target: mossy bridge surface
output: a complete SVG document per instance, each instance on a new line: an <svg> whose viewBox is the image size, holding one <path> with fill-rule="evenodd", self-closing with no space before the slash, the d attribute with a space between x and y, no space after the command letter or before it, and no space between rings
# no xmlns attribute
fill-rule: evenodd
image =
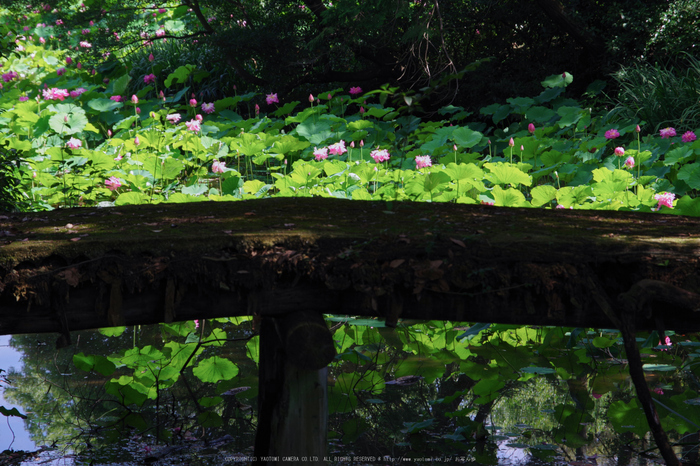
<svg viewBox="0 0 700 466"><path fill-rule="evenodd" d="M49 212L0 215L0 333L59 332L89 328L242 315L277 316L298 310L384 318L390 325L398 319L425 319L604 328L615 326L613 313L634 312L637 328L663 328L682 332L700 330L699 302L694 299L700 291L700 218L623 212L522 209L436 203L363 202L315 198L284 198L224 203L204 203L65 209Z"/></svg>
<svg viewBox="0 0 700 466"><path fill-rule="evenodd" d="M262 458L309 456L324 464L327 418L326 367L336 355L332 335L321 317L323 313L378 317L391 327L400 319L439 320L621 329L631 375L653 435L667 464L679 464L658 420L635 341L636 329L651 329L683 332L700 331L700 218L624 212L523 209L437 203L362 202L319 198L278 198L265 200L69 209L38 213L0 215L0 334L59 332L58 344L69 344L71 330L244 315L258 316L260 336L258 423L255 445L256 464L277 464Z"/></svg>

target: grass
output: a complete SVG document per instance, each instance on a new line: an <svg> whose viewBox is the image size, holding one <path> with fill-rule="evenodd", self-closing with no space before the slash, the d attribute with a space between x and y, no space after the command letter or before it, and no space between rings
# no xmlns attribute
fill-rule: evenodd
<svg viewBox="0 0 700 466"><path fill-rule="evenodd" d="M641 119L653 128L654 133L667 126L692 129L700 126L700 61L687 54L687 67L683 69L667 65L654 65L642 63L622 68L613 75L619 90L616 98L612 99L615 106L608 114L608 119L615 121L622 119Z"/></svg>

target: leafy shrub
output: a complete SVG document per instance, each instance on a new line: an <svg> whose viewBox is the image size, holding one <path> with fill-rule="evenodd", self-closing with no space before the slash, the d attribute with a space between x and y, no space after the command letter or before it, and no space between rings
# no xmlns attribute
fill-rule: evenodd
<svg viewBox="0 0 700 466"><path fill-rule="evenodd" d="M22 210L27 207L26 199L19 188L21 184L20 159L19 154L16 150L4 148L0 150L0 211L11 211Z"/></svg>
<svg viewBox="0 0 700 466"><path fill-rule="evenodd" d="M700 43L700 4L694 0L676 0L669 3L665 12L661 15L654 31L646 46L646 55L672 57L676 57L684 53L693 53L696 44Z"/></svg>
<svg viewBox="0 0 700 466"><path fill-rule="evenodd" d="M180 67L187 65L194 65L200 72L197 77L192 79L197 83L189 82L199 99L205 101L212 101L221 99L234 93L235 80L232 69L224 64L220 59L220 53L209 45L204 44L194 47L190 44L179 41L170 40L166 41L156 41L148 47L140 48L130 56L130 75L135 78L129 84L129 95L137 92L147 86L143 79L146 75L155 74L158 84L156 89L163 89L165 79ZM148 59L151 54L154 60Z"/></svg>
<svg viewBox="0 0 700 466"><path fill-rule="evenodd" d="M609 116L614 120L623 119L640 119L648 123L655 132L664 127L670 126L693 129L700 126L700 103L697 98L700 87L700 61L687 54L687 68L684 69L667 65L652 65L645 62L622 68L613 76L619 88L617 98L612 101L615 105Z"/></svg>

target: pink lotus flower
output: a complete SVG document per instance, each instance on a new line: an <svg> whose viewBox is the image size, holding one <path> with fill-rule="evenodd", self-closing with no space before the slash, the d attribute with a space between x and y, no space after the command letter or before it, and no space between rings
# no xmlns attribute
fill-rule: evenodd
<svg viewBox="0 0 700 466"><path fill-rule="evenodd" d="M660 134L661 138L668 138L675 137L676 135L676 131L673 127L668 127L660 130Z"/></svg>
<svg viewBox="0 0 700 466"><path fill-rule="evenodd" d="M308 99L311 104L314 100L314 96L311 94L310 94Z"/></svg>
<svg viewBox="0 0 700 466"><path fill-rule="evenodd" d="M658 201L657 210L664 206L673 209L673 202L675 198L675 194L667 192L664 193L658 194L655 195L655 199Z"/></svg>
<svg viewBox="0 0 700 466"><path fill-rule="evenodd" d="M328 147L319 149L315 147L313 152L316 161L320 161L328 158Z"/></svg>
<svg viewBox="0 0 700 466"><path fill-rule="evenodd" d="M330 155L341 155L346 152L347 152L345 144L346 143L342 140L332 145L328 146L328 151Z"/></svg>
<svg viewBox="0 0 700 466"><path fill-rule="evenodd" d="M210 114L214 112L215 111L215 107L214 103L203 103L201 106L202 111L206 113L206 114Z"/></svg>
<svg viewBox="0 0 700 466"><path fill-rule="evenodd" d="M61 67L56 70L58 76L61 76L65 74L66 70L64 67Z"/></svg>
<svg viewBox="0 0 700 466"><path fill-rule="evenodd" d="M201 114L197 114L196 113L195 118L200 124L203 120L203 118Z"/></svg>
<svg viewBox="0 0 700 466"><path fill-rule="evenodd" d="M192 131L196 133L200 131L201 128L199 123L200 122L195 119L194 119L185 123L188 130Z"/></svg>
<svg viewBox="0 0 700 466"><path fill-rule="evenodd" d="M153 54L151 52L148 57L149 62L153 62L155 58Z"/></svg>
<svg viewBox="0 0 700 466"><path fill-rule="evenodd" d="M58 100L62 101L71 94L65 89L51 88L42 90L43 97L47 100Z"/></svg>
<svg viewBox="0 0 700 466"><path fill-rule="evenodd" d="M18 75L16 72L12 71L9 72L4 74L2 74L2 79L5 83L9 82L18 77Z"/></svg>
<svg viewBox="0 0 700 466"><path fill-rule="evenodd" d="M181 119L181 115L178 113L173 113L175 114L170 114L166 116L166 119L172 124L177 124L180 120Z"/></svg>
<svg viewBox="0 0 700 466"><path fill-rule="evenodd" d="M370 155L374 160L377 163L379 163L390 160L390 155L388 151L384 149L380 150L379 149L371 152Z"/></svg>
<svg viewBox="0 0 700 466"><path fill-rule="evenodd" d="M72 149L77 149L81 147L83 143L79 140L75 138L71 137L69 141L66 143L66 147Z"/></svg>
<svg viewBox="0 0 700 466"><path fill-rule="evenodd" d="M608 139L614 139L620 136L620 134L618 130L616 129L611 129L605 132L605 138Z"/></svg>
<svg viewBox="0 0 700 466"><path fill-rule="evenodd" d="M88 42L86 41L82 41L79 43L80 47L86 48L90 48L93 46Z"/></svg>
<svg viewBox="0 0 700 466"><path fill-rule="evenodd" d="M24 102L29 100L29 97L27 96L20 96L18 100L20 101L18 102Z"/></svg>
<svg viewBox="0 0 700 466"><path fill-rule="evenodd" d="M259 116L260 110L260 108L258 104L255 104L255 113L256 117Z"/></svg>
<svg viewBox="0 0 700 466"><path fill-rule="evenodd" d="M619 157L620 157L624 156L625 152L625 149L622 147L616 147L614 150L614 154Z"/></svg>
<svg viewBox="0 0 700 466"><path fill-rule="evenodd" d="M268 105L270 105L274 103L279 103L279 101L278 97L276 93L272 94L270 94L266 95L266 101Z"/></svg>
<svg viewBox="0 0 700 466"><path fill-rule="evenodd" d="M156 78L155 74L148 74L144 76L144 83L147 84L155 83L156 79Z"/></svg>
<svg viewBox="0 0 700 466"><path fill-rule="evenodd" d="M122 186L120 179L114 176L113 176L106 180L105 181L105 186L112 191L116 190Z"/></svg>
<svg viewBox="0 0 700 466"><path fill-rule="evenodd" d="M359 87L351 87L349 91L350 94L352 95L356 95L362 93L362 89Z"/></svg>
<svg viewBox="0 0 700 466"><path fill-rule="evenodd" d="M688 131L682 135L682 141L685 142L692 142L696 140L697 138L693 131Z"/></svg>
<svg viewBox="0 0 700 466"><path fill-rule="evenodd" d="M212 168L212 172L215 173L224 173L225 169L225 162L221 162L217 160L216 159L213 163Z"/></svg>
<svg viewBox="0 0 700 466"><path fill-rule="evenodd" d="M634 157L630 156L625 160L624 166L627 168L634 168L635 164L635 162Z"/></svg>
<svg viewBox="0 0 700 466"><path fill-rule="evenodd" d="M659 395L663 395L664 393L662 389L660 388L656 388L652 391L655 393Z"/></svg>
<svg viewBox="0 0 700 466"><path fill-rule="evenodd" d="M415 160L416 162L416 166L418 169L430 167L432 166L432 161L430 156L429 155L425 155L423 156L416 156Z"/></svg>
<svg viewBox="0 0 700 466"><path fill-rule="evenodd" d="M132 95L131 100L132 103L134 104L138 104L139 100L137 96L136 95Z"/></svg>
<svg viewBox="0 0 700 466"><path fill-rule="evenodd" d="M528 126L528 129L529 133L534 134L536 129L534 124L532 123L531 122Z"/></svg>
<svg viewBox="0 0 700 466"><path fill-rule="evenodd" d="M70 95L72 98L76 98L80 96L83 93L87 91L85 88L80 87L80 88L70 91Z"/></svg>
<svg viewBox="0 0 700 466"><path fill-rule="evenodd" d="M110 100L112 100L116 102L122 102L123 100L122 96L116 95L110 97Z"/></svg>
<svg viewBox="0 0 700 466"><path fill-rule="evenodd" d="M66 57L66 62L68 65L72 64L72 60L73 61L71 57Z"/></svg>
<svg viewBox="0 0 700 466"><path fill-rule="evenodd" d="M190 99L189 103L190 107L195 107L197 106L197 102L196 99L192 98L193 99Z"/></svg>

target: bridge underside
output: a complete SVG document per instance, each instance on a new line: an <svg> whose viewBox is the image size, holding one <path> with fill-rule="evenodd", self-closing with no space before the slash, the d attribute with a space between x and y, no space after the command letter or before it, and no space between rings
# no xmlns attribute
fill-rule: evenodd
<svg viewBox="0 0 700 466"><path fill-rule="evenodd" d="M390 326L399 319L438 320L605 328L616 327L623 312L631 315L638 329L661 329L685 332L700 330L700 268L700 219L628 212L521 209L449 204L364 202L316 198L290 198L235 202L131 206L97 209L74 209L0 216L0 334L69 331L90 328L245 315L276 316L301 311L383 318Z"/></svg>

